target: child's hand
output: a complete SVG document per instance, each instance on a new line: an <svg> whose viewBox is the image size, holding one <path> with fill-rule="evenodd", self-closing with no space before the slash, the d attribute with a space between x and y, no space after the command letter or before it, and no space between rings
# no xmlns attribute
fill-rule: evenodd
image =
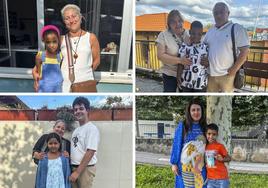
<svg viewBox="0 0 268 188"><path fill-rule="evenodd" d="M201 57L201 60L200 64L205 67L208 67L209 65L208 57Z"/></svg>
<svg viewBox="0 0 268 188"><path fill-rule="evenodd" d="M183 57L179 59L182 59L180 61L181 63L180 64L184 65L188 65L188 66L192 64L192 62L189 58Z"/></svg>
<svg viewBox="0 0 268 188"><path fill-rule="evenodd" d="M40 76L37 70L37 67L35 66L32 71L32 73L34 81L34 86L33 86L36 93L38 91L39 85Z"/></svg>
<svg viewBox="0 0 268 188"><path fill-rule="evenodd" d="M36 79L34 82L34 88L35 92L37 92L39 87L39 77L37 81Z"/></svg>
<svg viewBox="0 0 268 188"><path fill-rule="evenodd" d="M224 158L219 154L218 153L215 157L216 160L223 162Z"/></svg>

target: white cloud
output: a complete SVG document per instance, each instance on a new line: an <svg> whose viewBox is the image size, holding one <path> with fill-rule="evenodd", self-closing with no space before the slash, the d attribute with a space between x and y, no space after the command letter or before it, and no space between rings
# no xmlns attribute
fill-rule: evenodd
<svg viewBox="0 0 268 188"><path fill-rule="evenodd" d="M107 96L99 96L94 98L94 100L91 99L90 101L92 105L92 106L96 107L100 107L104 105L106 103L106 99L109 97L119 96L122 97L122 103L126 105L130 105L131 104L132 106L132 96L118 95L109 95Z"/></svg>
<svg viewBox="0 0 268 188"><path fill-rule="evenodd" d="M91 106L98 107L99 107L105 104L106 102L106 97L104 96L97 96L92 99L91 97L90 100Z"/></svg>
<svg viewBox="0 0 268 188"><path fill-rule="evenodd" d="M167 13L173 9L178 9L188 21L193 22L191 21L197 20L201 21L205 25L209 23L215 23L212 15L212 11L213 7L218 0L157 0L141 0L136 3L136 15L146 14L153 13L167 12ZM236 1L238 0L226 0L222 2L224 2L229 6L230 12L230 20L241 24L247 27L254 26L257 14L258 4L259 0L243 1L245 0ZM262 0L262 5L260 6L259 15L258 27L268 27L268 1Z"/></svg>
<svg viewBox="0 0 268 188"><path fill-rule="evenodd" d="M122 98L122 103L126 105L129 105L133 106L133 103L132 96L121 96Z"/></svg>

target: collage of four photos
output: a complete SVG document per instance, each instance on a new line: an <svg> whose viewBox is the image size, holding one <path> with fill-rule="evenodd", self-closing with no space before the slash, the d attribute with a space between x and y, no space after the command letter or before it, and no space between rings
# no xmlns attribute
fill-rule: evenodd
<svg viewBox="0 0 268 188"><path fill-rule="evenodd" d="M268 188L268 2L264 0L165 0L23 0L0 0L0 165L0 188L180 188Z"/></svg>

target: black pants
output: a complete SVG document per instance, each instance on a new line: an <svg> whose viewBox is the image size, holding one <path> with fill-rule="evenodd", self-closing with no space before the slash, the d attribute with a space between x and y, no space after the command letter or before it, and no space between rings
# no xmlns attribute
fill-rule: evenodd
<svg viewBox="0 0 268 188"><path fill-rule="evenodd" d="M182 92L186 92L190 93L195 92L206 92L206 88L202 89L198 90L200 89L193 89L187 88L182 86L181 89L182 87Z"/></svg>
<svg viewBox="0 0 268 188"><path fill-rule="evenodd" d="M177 78L172 76L169 76L165 74L162 74L163 78L164 90L164 92L176 92L177 88Z"/></svg>

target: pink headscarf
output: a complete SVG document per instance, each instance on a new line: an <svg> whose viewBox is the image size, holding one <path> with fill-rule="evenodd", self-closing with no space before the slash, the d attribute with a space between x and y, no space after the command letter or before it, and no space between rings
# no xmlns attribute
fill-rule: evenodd
<svg viewBox="0 0 268 188"><path fill-rule="evenodd" d="M51 30L52 30L56 32L59 39L60 39L60 32L58 28L56 26L52 25L48 25L44 26L41 30L41 36L42 40L44 40L44 36L43 36L46 31Z"/></svg>

